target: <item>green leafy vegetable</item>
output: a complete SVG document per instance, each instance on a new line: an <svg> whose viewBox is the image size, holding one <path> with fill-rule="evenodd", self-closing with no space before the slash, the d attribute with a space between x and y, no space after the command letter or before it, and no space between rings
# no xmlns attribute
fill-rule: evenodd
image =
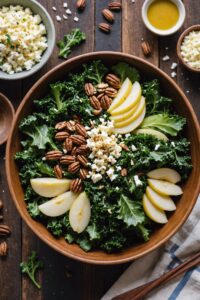
<svg viewBox="0 0 200 300"><path fill-rule="evenodd" d="M87 64L82 67L84 67L85 79L92 82L92 83L97 84L102 82L103 78L106 74L108 71L108 70L105 66L100 60L97 60L93 62L93 63L89 65Z"/></svg>
<svg viewBox="0 0 200 300"><path fill-rule="evenodd" d="M20 265L20 266L22 273L27 274L36 287L39 289L41 288L41 285L37 282L35 277L36 275L36 271L41 268L43 268L43 262L39 261L37 255L35 251L32 251L31 255L29 257L27 262L22 262Z"/></svg>
<svg viewBox="0 0 200 300"><path fill-rule="evenodd" d="M78 45L87 39L85 33L81 32L81 30L77 28L71 31L71 33L64 35L63 40L59 41L57 44L60 50L59 53L59 57L66 58L68 57L71 52L71 48L72 48Z"/></svg>
<svg viewBox="0 0 200 300"><path fill-rule="evenodd" d="M138 81L140 80L140 76L138 71L133 67L126 63L122 62L120 62L112 67L112 71L120 77L122 83L127 77L133 82Z"/></svg>
<svg viewBox="0 0 200 300"><path fill-rule="evenodd" d="M143 128L151 128L159 130L163 132L172 136L176 136L183 128L183 127L186 123L186 119L177 115L161 114L156 114L158 115L153 115L145 118L143 122L140 127Z"/></svg>

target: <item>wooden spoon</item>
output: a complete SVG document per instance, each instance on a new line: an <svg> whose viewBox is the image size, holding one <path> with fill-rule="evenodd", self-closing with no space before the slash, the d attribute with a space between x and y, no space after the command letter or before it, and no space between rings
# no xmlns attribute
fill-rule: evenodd
<svg viewBox="0 0 200 300"><path fill-rule="evenodd" d="M11 127L14 116L14 110L13 106L6 96L0 93L0 145L1 145L7 141Z"/></svg>

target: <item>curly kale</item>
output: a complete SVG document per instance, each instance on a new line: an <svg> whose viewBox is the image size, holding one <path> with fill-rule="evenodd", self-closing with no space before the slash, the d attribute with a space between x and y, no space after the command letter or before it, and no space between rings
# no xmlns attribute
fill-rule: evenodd
<svg viewBox="0 0 200 300"><path fill-rule="evenodd" d="M121 62L113 66L112 67L112 71L120 77L122 83L127 77L133 82L138 81L140 80L140 76L138 70L135 69L135 68L128 64L123 62Z"/></svg>
<svg viewBox="0 0 200 300"><path fill-rule="evenodd" d="M71 53L71 49L76 46L80 44L87 39L85 33L81 32L81 30L77 28L74 28L69 34L65 35L64 34L63 40L59 41L57 44L59 48L59 57L64 58L66 59L69 55Z"/></svg>
<svg viewBox="0 0 200 300"><path fill-rule="evenodd" d="M105 76L107 72L108 74L108 70L107 68L100 60L96 60L91 64L85 64L83 65L84 71L84 75L85 79L95 84L101 83L103 79L104 75Z"/></svg>

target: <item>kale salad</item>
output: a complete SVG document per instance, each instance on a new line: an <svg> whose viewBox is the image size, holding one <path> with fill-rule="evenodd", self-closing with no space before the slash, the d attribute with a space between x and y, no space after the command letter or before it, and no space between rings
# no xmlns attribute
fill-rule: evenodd
<svg viewBox="0 0 200 300"><path fill-rule="evenodd" d="M51 84L47 95L40 99L35 99L33 112L22 120L19 127L21 134L21 151L15 155L28 212L35 219L43 224L57 238L62 237L69 243L76 243L85 251L100 249L109 253L118 251L139 242L149 241L151 232L158 226L167 223L169 216L168 212L176 209L176 198L183 193L181 187L177 184L187 179L191 169L190 143L184 136L185 119L174 111L173 100L163 96L157 79L147 80L131 65L121 62L115 65L107 67L102 61L97 60L83 65L78 72L67 74L65 80Z"/></svg>

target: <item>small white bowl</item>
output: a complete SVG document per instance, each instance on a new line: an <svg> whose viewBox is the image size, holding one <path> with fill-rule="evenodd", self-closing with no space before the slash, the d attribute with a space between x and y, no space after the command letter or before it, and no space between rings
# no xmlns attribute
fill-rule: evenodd
<svg viewBox="0 0 200 300"><path fill-rule="evenodd" d="M156 1L154 0L145 0L145 1L142 7L142 18L145 25L150 31L156 34L161 36L165 36L170 35L174 33L180 29L184 22L186 13L184 5L181 0L169 0L172 2L176 5L179 11L179 18L176 24L171 28L166 30L162 30L158 29L151 24L148 19L147 15L148 9L152 2Z"/></svg>

